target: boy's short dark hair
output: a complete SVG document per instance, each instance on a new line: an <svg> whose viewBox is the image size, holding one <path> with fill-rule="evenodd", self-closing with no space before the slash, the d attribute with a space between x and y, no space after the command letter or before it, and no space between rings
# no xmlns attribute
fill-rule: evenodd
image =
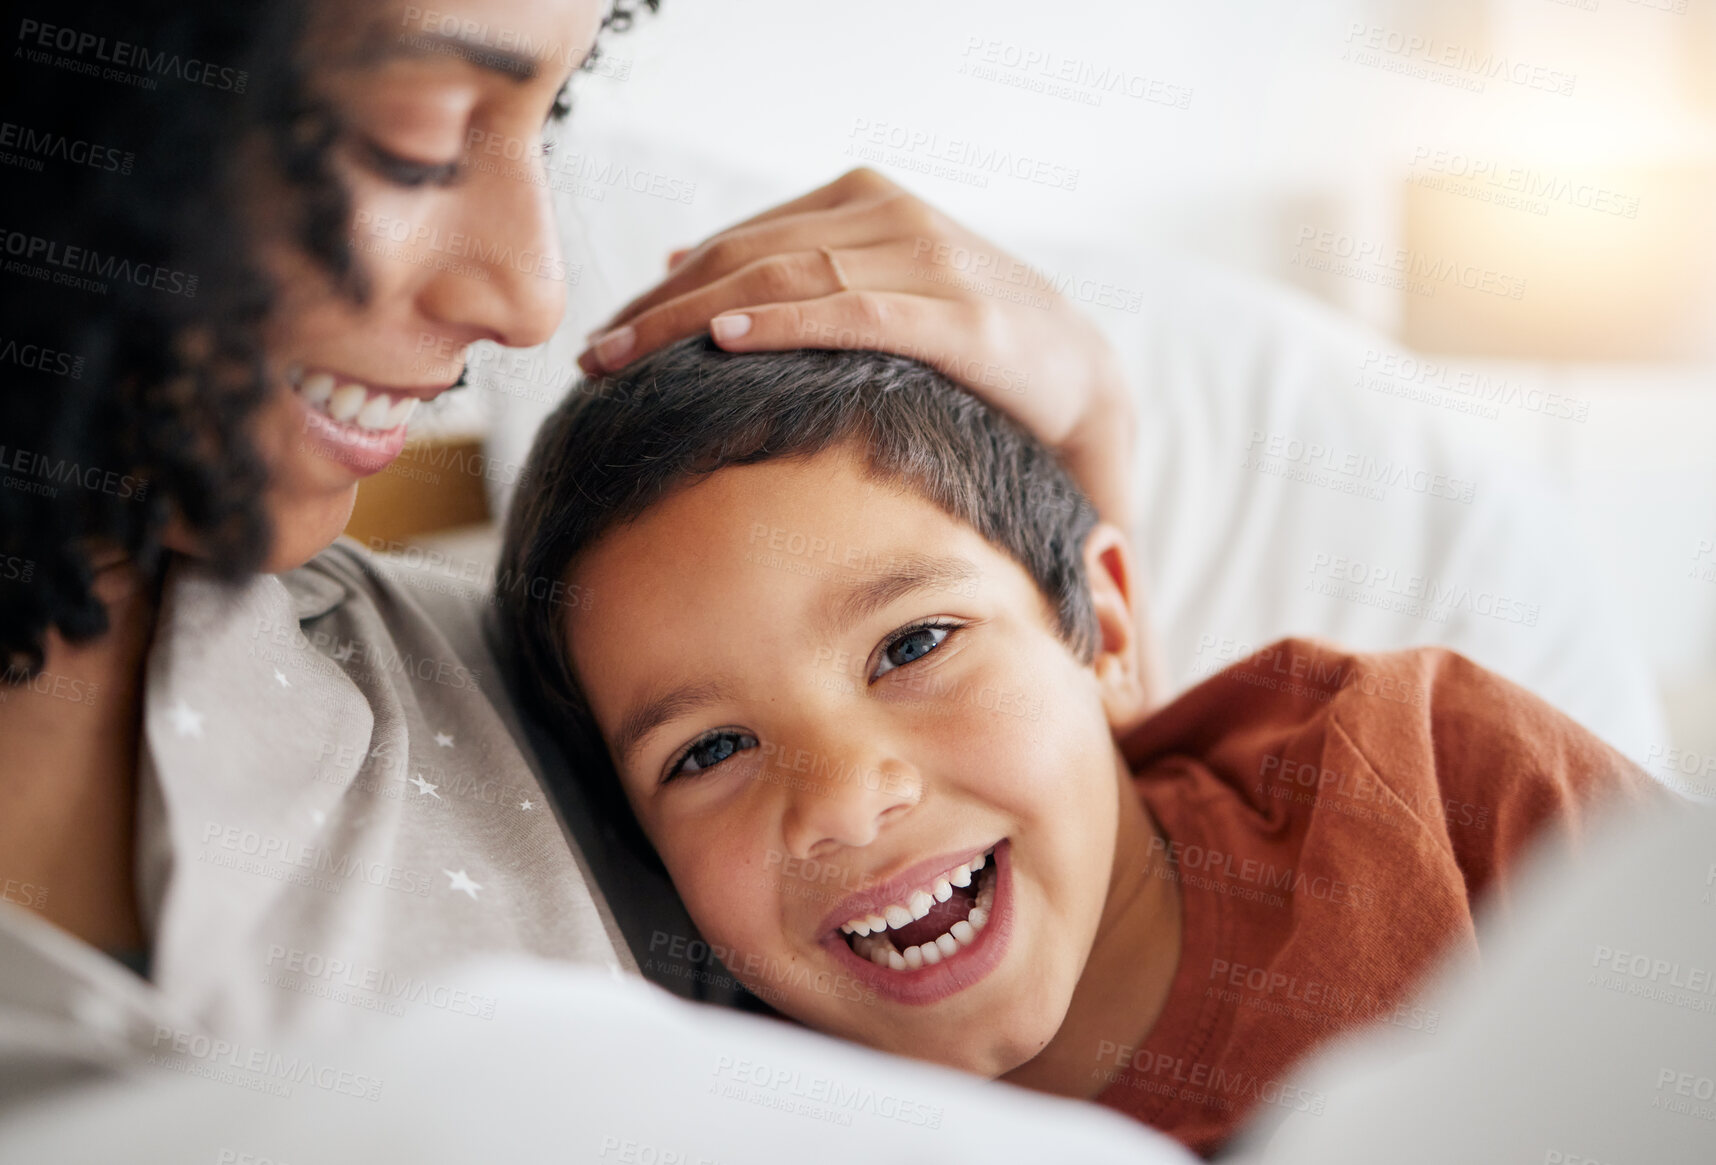
<svg viewBox="0 0 1716 1165"><path fill-rule="evenodd" d="M1017 423L919 361L870 351L820 349L731 355L701 336L661 349L614 375L582 382L546 421L536 439L508 518L496 594L521 693L561 743L595 807L635 845L642 841L566 647L566 618L574 606L562 585L577 558L613 526L640 516L674 491L724 467L816 455L848 442L861 442L871 476L909 489L978 533L1025 568L1055 614L1060 636L1083 663L1092 659L1098 634L1081 554L1097 513L1050 450ZM587 605L598 611L603 597L595 593Z"/></svg>

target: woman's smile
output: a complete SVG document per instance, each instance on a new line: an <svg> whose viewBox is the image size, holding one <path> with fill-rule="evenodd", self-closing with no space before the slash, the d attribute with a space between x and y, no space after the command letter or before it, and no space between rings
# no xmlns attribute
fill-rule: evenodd
<svg viewBox="0 0 1716 1165"><path fill-rule="evenodd" d="M421 401L431 400L454 385L398 387L372 385L343 374L296 365L287 371L285 379L303 410L303 432L314 450L363 477L382 471L398 457L406 441L409 421Z"/></svg>

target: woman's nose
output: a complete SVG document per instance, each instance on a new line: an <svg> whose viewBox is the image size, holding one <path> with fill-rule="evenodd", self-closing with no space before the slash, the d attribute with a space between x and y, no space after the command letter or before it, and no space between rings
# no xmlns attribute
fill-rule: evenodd
<svg viewBox="0 0 1716 1165"><path fill-rule="evenodd" d="M570 267L562 254L552 201L547 188L528 180L523 167L473 171L459 191L461 197L448 243L458 234L457 246L449 246L446 261L433 265L433 275L420 286L419 307L427 317L447 327L510 347L531 347L548 341L563 318Z"/></svg>

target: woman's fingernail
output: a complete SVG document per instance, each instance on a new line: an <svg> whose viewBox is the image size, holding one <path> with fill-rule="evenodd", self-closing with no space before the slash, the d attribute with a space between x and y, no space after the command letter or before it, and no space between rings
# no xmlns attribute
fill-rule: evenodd
<svg viewBox="0 0 1716 1165"><path fill-rule="evenodd" d="M748 314L739 313L720 316L713 319L710 325L711 334L717 342L728 342L743 337L752 329L752 319Z"/></svg>
<svg viewBox="0 0 1716 1165"><path fill-rule="evenodd" d="M597 340L593 346L597 356L605 367L612 369L621 365L634 346L636 338L635 329L628 325L608 333Z"/></svg>

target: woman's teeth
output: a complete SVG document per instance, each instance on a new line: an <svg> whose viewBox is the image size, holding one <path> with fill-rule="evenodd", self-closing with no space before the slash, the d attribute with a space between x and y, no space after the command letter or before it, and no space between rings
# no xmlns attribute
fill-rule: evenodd
<svg viewBox="0 0 1716 1165"><path fill-rule="evenodd" d="M337 382L333 376L324 372L316 372L302 378L295 388L307 404L338 422L373 431L388 431L407 423L419 402L415 397L403 396L395 400L386 394L354 382Z"/></svg>
<svg viewBox="0 0 1716 1165"><path fill-rule="evenodd" d="M908 899L908 905L893 904L885 908L882 916L873 915L844 924L841 928L854 952L881 967L897 971L909 971L936 964L973 944L990 919L993 907L996 882L993 867L987 875L980 875L974 904L968 915L931 941L900 949L889 933L922 918L931 909L922 899L945 901L952 895L952 885L970 886L974 872L983 871L988 855L984 855L942 876L931 891L916 890Z"/></svg>

